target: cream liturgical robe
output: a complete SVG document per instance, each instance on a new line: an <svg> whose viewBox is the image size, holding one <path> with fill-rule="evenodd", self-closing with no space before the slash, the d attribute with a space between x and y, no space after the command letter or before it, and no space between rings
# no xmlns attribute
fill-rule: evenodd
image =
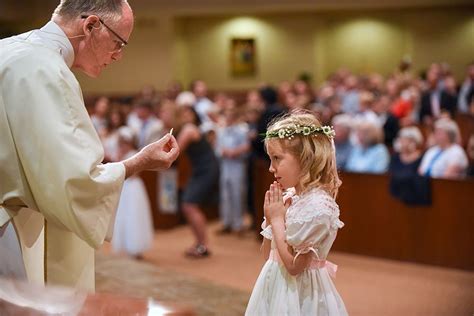
<svg viewBox="0 0 474 316"><path fill-rule="evenodd" d="M74 51L67 37L57 24L50 22L42 28L0 41L0 273L27 277L31 282L41 283L46 282L94 291L94 249L100 246L104 240L111 238L116 209L125 175L125 166L121 163L100 164L103 159L103 149L85 108L80 87L70 68L74 59ZM19 256L21 265L14 265Z"/></svg>

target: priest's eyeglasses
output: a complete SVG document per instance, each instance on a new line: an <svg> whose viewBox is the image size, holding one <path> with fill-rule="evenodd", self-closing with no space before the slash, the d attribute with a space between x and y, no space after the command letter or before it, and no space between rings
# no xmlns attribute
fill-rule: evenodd
<svg viewBox="0 0 474 316"><path fill-rule="evenodd" d="M100 23L106 27L108 31L109 31L120 40L118 41L114 41L116 42L116 46L114 50L114 52L118 52L122 50L124 46L125 46L129 43L124 39L116 32L110 27L99 17L98 18ZM84 19L88 18L91 15L81 15L81 18Z"/></svg>

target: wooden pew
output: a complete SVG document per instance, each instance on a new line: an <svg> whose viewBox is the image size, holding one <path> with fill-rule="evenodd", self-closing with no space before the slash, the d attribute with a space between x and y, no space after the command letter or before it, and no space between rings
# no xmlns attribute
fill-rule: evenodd
<svg viewBox="0 0 474 316"><path fill-rule="evenodd" d="M432 183L433 204L429 207L409 207L391 196L389 192L389 175L377 175L342 173L341 178L343 182L337 200L341 210L341 220L346 224L339 232L333 248L335 250L370 256L450 267L470 270L474 270L474 180L459 181L434 179ZM256 178L255 200L259 223L263 218L263 195L274 179L268 171L268 163L260 160L255 167ZM258 226L257 233L261 230Z"/></svg>
<svg viewBox="0 0 474 316"><path fill-rule="evenodd" d="M474 222L474 180L464 180L460 181L435 179L432 182L432 205L428 207L409 207L391 196L388 189L389 183L389 175L350 174L346 173L341 175L343 183L337 201L341 209L341 219L347 224L339 233L333 248L337 250L379 257L465 269L474 270L474 236L472 229Z"/></svg>
<svg viewBox="0 0 474 316"><path fill-rule="evenodd" d="M458 114L455 119L459 127L461 135L462 141L462 145L465 149L466 148L470 135L474 135L474 117L473 115L463 114Z"/></svg>

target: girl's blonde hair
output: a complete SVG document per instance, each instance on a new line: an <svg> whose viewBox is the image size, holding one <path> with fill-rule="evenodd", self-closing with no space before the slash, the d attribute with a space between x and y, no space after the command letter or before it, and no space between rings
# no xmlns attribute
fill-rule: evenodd
<svg viewBox="0 0 474 316"><path fill-rule="evenodd" d="M335 156L335 151L332 139L323 133L315 133L310 135L296 134L291 139L287 137L283 138L276 137L272 138L265 138L265 149L269 141L278 141L283 149L298 159L302 172L299 185L300 184L303 192L313 188L320 188L329 193L332 197L336 198L341 181L338 175ZM268 132L275 132L283 128L292 128L297 125L302 126L311 126L322 127L320 122L316 118L310 111L302 110L297 110L277 118L270 123L268 127Z"/></svg>

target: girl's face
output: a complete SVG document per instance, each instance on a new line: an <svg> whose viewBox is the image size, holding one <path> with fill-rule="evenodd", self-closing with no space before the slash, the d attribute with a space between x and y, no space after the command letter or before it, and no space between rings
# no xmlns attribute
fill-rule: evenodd
<svg viewBox="0 0 474 316"><path fill-rule="evenodd" d="M267 141L267 152L270 158L271 162L270 166L269 171L274 174L276 181L281 184L284 189L295 187L296 191L300 193L299 182L301 175L301 169L300 164L296 157L283 149L279 141L273 140Z"/></svg>

